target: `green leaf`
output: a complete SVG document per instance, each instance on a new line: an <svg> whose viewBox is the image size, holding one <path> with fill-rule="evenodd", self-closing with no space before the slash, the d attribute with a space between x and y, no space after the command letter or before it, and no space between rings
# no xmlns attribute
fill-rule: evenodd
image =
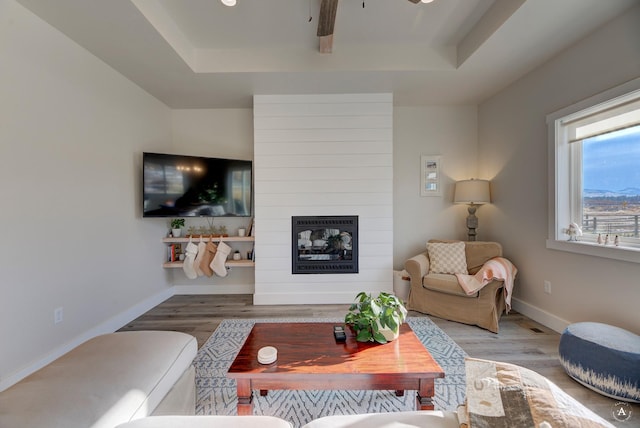
<svg viewBox="0 0 640 428"><path fill-rule="evenodd" d="M390 329L395 332L398 331L399 325L399 324L393 316L390 316L386 321L386 326Z"/></svg>
<svg viewBox="0 0 640 428"><path fill-rule="evenodd" d="M378 315L382 313L382 308L380 305L376 300L372 300L370 304L371 309L372 313Z"/></svg>
<svg viewBox="0 0 640 428"><path fill-rule="evenodd" d="M372 341L372 335L370 331L366 330L363 330L359 331L356 337L356 340L362 342L367 342Z"/></svg>
<svg viewBox="0 0 640 428"><path fill-rule="evenodd" d="M387 341L383 334L379 332L377 332L373 334L373 339L377 342L383 344L387 343Z"/></svg>

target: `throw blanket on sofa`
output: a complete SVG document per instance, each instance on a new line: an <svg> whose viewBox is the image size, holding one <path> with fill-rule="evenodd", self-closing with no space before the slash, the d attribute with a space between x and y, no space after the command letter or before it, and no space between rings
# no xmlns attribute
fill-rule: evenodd
<svg viewBox="0 0 640 428"><path fill-rule="evenodd" d="M459 274L455 274L460 285L468 295L472 295L478 291L493 280L499 280L504 281L504 289L506 308L507 314L511 308L511 296L515 278L517 273L517 269L508 259L501 257L496 257L487 261L475 275Z"/></svg>

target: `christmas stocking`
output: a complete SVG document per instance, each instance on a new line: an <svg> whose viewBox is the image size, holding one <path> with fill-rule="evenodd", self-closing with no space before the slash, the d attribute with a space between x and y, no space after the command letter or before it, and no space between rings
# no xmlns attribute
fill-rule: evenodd
<svg viewBox="0 0 640 428"><path fill-rule="evenodd" d="M201 270L206 276L211 277L214 273L210 266L212 262L217 251L217 246L213 243L211 239L206 244L204 253L201 261L199 266Z"/></svg>
<svg viewBox="0 0 640 428"><path fill-rule="evenodd" d="M196 257L194 263L194 267L198 276L200 277L204 275L204 273L200 266L206 250L206 244L203 240L201 235L200 240L198 244L198 248Z"/></svg>
<svg viewBox="0 0 640 428"><path fill-rule="evenodd" d="M212 262L211 262L210 266L217 275L221 277L227 277L227 270L225 265L228 255L232 249L228 245L221 241L220 241L217 248L217 251Z"/></svg>
<svg viewBox="0 0 640 428"><path fill-rule="evenodd" d="M189 279L193 279L197 278L197 274L194 266L194 262L198 251L198 246L189 241L186 247L186 252L185 259L183 263L183 269L186 275Z"/></svg>

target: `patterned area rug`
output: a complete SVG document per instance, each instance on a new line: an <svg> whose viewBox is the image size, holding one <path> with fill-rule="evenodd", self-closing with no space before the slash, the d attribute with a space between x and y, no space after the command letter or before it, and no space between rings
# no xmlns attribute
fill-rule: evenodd
<svg viewBox="0 0 640 428"><path fill-rule="evenodd" d="M253 414L277 416L289 421L297 428L316 418L329 415L344 414L376 413L415 410L415 391L408 391L401 397L397 397L393 391L295 391L273 390L265 397L260 396L258 391L254 391L253 406ZM196 414L203 415L235 415L237 401L235 380L226 377L226 373L255 322L328 322L343 323L342 319L321 318L311 319L266 319L224 320L198 352L195 360L197 393ZM465 387L464 351L447 335L427 317L409 317L407 321L416 334L445 372L445 378L435 380L435 395L434 400L436 410L453 410L464 401Z"/></svg>

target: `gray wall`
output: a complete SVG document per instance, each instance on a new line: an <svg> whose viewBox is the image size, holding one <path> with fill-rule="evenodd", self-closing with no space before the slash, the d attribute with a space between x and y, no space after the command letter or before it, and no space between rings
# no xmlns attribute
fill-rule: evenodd
<svg viewBox="0 0 640 428"><path fill-rule="evenodd" d="M142 150L166 150L171 140L169 109L60 33L14 2L3 0L0 4L0 59L0 216L3 227L3 243L0 250L0 390L44 363L92 336L119 328L138 314L171 295L171 285L160 266L164 251L158 240L166 231L165 221L145 221L141 219L140 184L140 163ZM63 307L63 322L54 325L54 309Z"/></svg>
<svg viewBox="0 0 640 428"><path fill-rule="evenodd" d="M478 150L480 174L492 180L493 204L482 208L480 222L488 226L491 238L501 242L519 270L514 307L533 318L558 329L570 322L591 320L610 323L640 333L640 286L640 264L613 260L546 249L548 218L547 186L555 173L548 166L546 115L581 100L640 76L640 7L636 7L599 30L479 106ZM543 280L552 281L552 295L544 294Z"/></svg>

